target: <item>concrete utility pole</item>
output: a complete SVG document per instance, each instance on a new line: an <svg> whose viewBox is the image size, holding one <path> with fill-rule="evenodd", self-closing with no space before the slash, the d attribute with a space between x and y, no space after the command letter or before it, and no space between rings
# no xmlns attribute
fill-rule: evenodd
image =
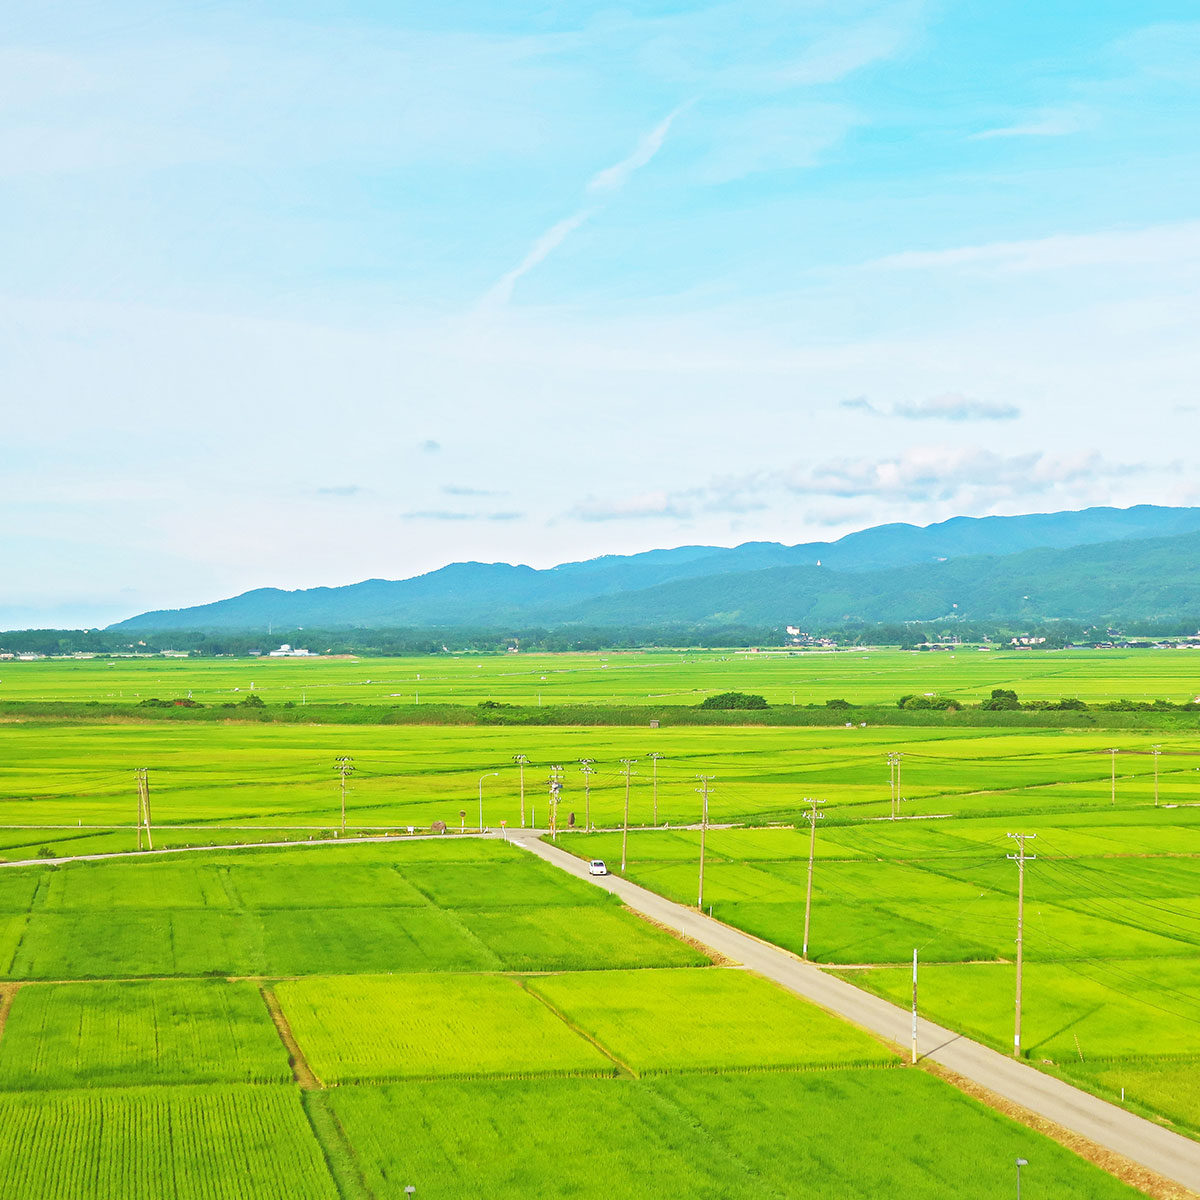
<svg viewBox="0 0 1200 1200"><path fill-rule="evenodd" d="M1006 855L1008 859L1016 861L1018 866L1018 903L1016 949L1016 987L1015 996L1014 1057L1020 1057L1021 1046L1022 985L1023 979L1023 917L1024 895L1024 869L1026 861L1033 861L1036 856L1026 854L1025 844L1027 840L1036 839L1037 834L1017 833L1008 833L1008 837L1016 840L1018 845L1018 853Z"/></svg>
<svg viewBox="0 0 1200 1200"><path fill-rule="evenodd" d="M148 773L148 768L142 767L135 769L135 776L138 792L137 849L142 850L142 832L145 831L148 849L153 850Z"/></svg>
<svg viewBox="0 0 1200 1200"><path fill-rule="evenodd" d="M1161 745L1155 745L1151 747L1154 764L1154 803L1156 807L1159 806L1159 761L1162 751Z"/></svg>
<svg viewBox="0 0 1200 1200"><path fill-rule="evenodd" d="M484 831L483 816L483 789L482 791L483 780L488 777L498 777L499 772L492 771L480 776L478 783L478 804L479 826L480 833Z"/></svg>
<svg viewBox="0 0 1200 1200"><path fill-rule="evenodd" d="M633 765L638 761L635 759L621 759L625 781L625 792L623 830L621 872L625 872L627 864L627 846L629 819L630 791L630 778L634 774Z"/></svg>
<svg viewBox="0 0 1200 1200"><path fill-rule="evenodd" d="M1111 803L1115 806L1116 788L1116 782L1115 771L1116 755L1120 752L1118 748L1111 748L1106 752L1110 753L1111 759Z"/></svg>
<svg viewBox="0 0 1200 1200"><path fill-rule="evenodd" d="M591 831L593 827L590 815L590 779L594 771L594 760L583 758L578 760L584 778L585 794L585 832Z"/></svg>
<svg viewBox="0 0 1200 1200"><path fill-rule="evenodd" d="M561 765L550 766L548 780L547 780L549 795L548 805L549 811L549 824L552 840L557 841L557 815L562 785L563 769Z"/></svg>
<svg viewBox="0 0 1200 1200"><path fill-rule="evenodd" d="M352 757L348 756L340 756L335 759L335 768L340 774L341 812L341 830L344 834L346 830L346 803L347 777L354 770Z"/></svg>
<svg viewBox="0 0 1200 1200"><path fill-rule="evenodd" d="M521 825L524 829L526 822L524 778L524 766L528 764L529 760L524 754L517 754L512 756L513 762L519 767L520 773L520 807Z"/></svg>
<svg viewBox="0 0 1200 1200"><path fill-rule="evenodd" d="M657 769L658 761L665 756L659 752L652 752L647 756L652 760L653 768L652 784L653 788L653 823L656 827L658 823L658 802L657 779Z"/></svg>
<svg viewBox="0 0 1200 1200"><path fill-rule="evenodd" d="M918 1014L917 991L918 949L914 947L913 956L912 989L912 1017L911 1040L911 1062L914 1066L917 1061L917 1028Z"/></svg>
<svg viewBox="0 0 1200 1200"><path fill-rule="evenodd" d="M900 766L903 754L899 752L893 752L886 754L891 773L891 819L896 819L899 811L900 777Z"/></svg>
<svg viewBox="0 0 1200 1200"><path fill-rule="evenodd" d="M703 910L705 848L705 838L708 821L708 799L710 792L709 786L714 776L697 775L701 786L695 790L702 796L702 803L700 840L698 895L698 909Z"/></svg>
<svg viewBox="0 0 1200 1200"><path fill-rule="evenodd" d="M817 821L824 818L824 814L818 811L818 806L823 805L826 801L807 797L804 802L810 807L804 815L810 825L810 843L808 867L802 958L807 961L808 955L813 874L815 851L815 833Z"/></svg>

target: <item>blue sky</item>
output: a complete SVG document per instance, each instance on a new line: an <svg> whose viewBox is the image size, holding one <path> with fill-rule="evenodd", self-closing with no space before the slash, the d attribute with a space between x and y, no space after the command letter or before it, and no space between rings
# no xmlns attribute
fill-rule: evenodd
<svg viewBox="0 0 1200 1200"><path fill-rule="evenodd" d="M1140 502L1200 504L1189 448L1200 427L1197 268L1200 264L1200 23L1193 3L663 3L653 4L152 3L15 0L0 17L0 377L5 432L0 494L0 626L96 623L268 586L294 587L406 576L463 558L550 563L675 544L830 538L869 524Z"/></svg>

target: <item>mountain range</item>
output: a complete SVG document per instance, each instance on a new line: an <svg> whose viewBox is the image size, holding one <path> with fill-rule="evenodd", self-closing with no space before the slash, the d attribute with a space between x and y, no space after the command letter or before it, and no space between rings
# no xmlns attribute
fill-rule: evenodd
<svg viewBox="0 0 1200 1200"><path fill-rule="evenodd" d="M147 612L109 627L115 629L176 630L299 628L448 628L465 626L542 625L642 626L672 624L797 624L826 627L850 620L872 622L925 621L953 615L976 620L1120 620L1183 617L1200 613L1200 509L1141 506L1004 517L958 517L933 525L886 524L851 533L835 541L789 545L754 541L734 547L689 546L572 562L542 570L502 563L458 562L417 577L290 591L266 587L197 607Z"/></svg>

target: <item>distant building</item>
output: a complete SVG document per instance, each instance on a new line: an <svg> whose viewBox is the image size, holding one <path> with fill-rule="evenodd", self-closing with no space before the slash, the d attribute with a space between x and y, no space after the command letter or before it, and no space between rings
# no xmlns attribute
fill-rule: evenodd
<svg viewBox="0 0 1200 1200"><path fill-rule="evenodd" d="M268 657L304 657L311 656L312 652L308 649L294 648L289 644L282 644L279 648L268 653Z"/></svg>

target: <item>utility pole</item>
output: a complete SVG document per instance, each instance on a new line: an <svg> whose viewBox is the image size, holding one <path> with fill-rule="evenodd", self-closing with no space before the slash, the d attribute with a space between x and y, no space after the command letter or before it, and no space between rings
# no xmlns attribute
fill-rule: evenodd
<svg viewBox="0 0 1200 1200"><path fill-rule="evenodd" d="M584 778L585 794L585 832L590 832L593 828L590 815L590 779L594 771L594 760L583 758L578 760Z"/></svg>
<svg viewBox="0 0 1200 1200"><path fill-rule="evenodd" d="M1154 801L1155 807L1159 806L1159 758L1162 752L1162 745L1155 745L1151 747L1154 764Z"/></svg>
<svg viewBox="0 0 1200 1200"><path fill-rule="evenodd" d="M1110 748L1108 751L1111 757L1111 803L1115 805L1116 790L1115 771L1116 757L1120 750L1116 748Z"/></svg>
<svg viewBox="0 0 1200 1200"><path fill-rule="evenodd" d="M899 752L892 752L887 754L887 761L890 767L891 779L891 819L895 820L898 814L899 806L900 782L900 766L903 754Z"/></svg>
<svg viewBox="0 0 1200 1200"><path fill-rule="evenodd" d="M808 810L804 815L810 824L810 844L807 879L807 886L802 956L804 960L808 959L813 874L815 851L815 833L817 821L824 818L824 814L818 811L818 806L823 805L826 801L813 798L806 798L804 803L808 805Z"/></svg>
<svg viewBox="0 0 1200 1200"><path fill-rule="evenodd" d="M549 794L548 806L549 810L549 824L552 840L557 841L557 815L562 783L563 769L561 765L556 765L549 768L548 786Z"/></svg>
<svg viewBox="0 0 1200 1200"><path fill-rule="evenodd" d="M917 1061L917 1023L918 1019L917 990L918 949L914 948L913 955L912 994L912 1017L911 1040L911 1062L914 1066Z"/></svg>
<svg viewBox="0 0 1200 1200"><path fill-rule="evenodd" d="M657 779L657 768L658 762L664 755L659 752L652 752L647 756L652 760L653 768L652 784L653 788L653 823L656 827L658 823L658 802Z"/></svg>
<svg viewBox="0 0 1200 1200"><path fill-rule="evenodd" d="M714 776L697 775L701 786L695 790L702 796L702 806L700 836L699 870L698 891L698 908L703 911L705 849L705 836L708 823L708 799L710 792L710 784Z"/></svg>
<svg viewBox="0 0 1200 1200"><path fill-rule="evenodd" d="M335 768L340 774L341 810L341 830L344 834L346 830L346 803L347 777L354 770L352 757L348 756L340 756L335 759Z"/></svg>
<svg viewBox="0 0 1200 1200"><path fill-rule="evenodd" d="M625 792L623 830L621 872L625 872L627 864L627 846L629 819L630 791L630 779L634 773L633 769L636 759L621 759L625 781Z"/></svg>
<svg viewBox="0 0 1200 1200"><path fill-rule="evenodd" d="M142 848L142 833L144 827L148 849L153 850L148 773L148 768L142 767L134 770L138 793L137 848L140 852Z"/></svg>
<svg viewBox="0 0 1200 1200"><path fill-rule="evenodd" d="M1018 901L1016 951L1016 977L1014 1043L1013 1053L1014 1057L1020 1058L1021 1046L1022 984L1023 980L1023 917L1024 895L1024 870L1026 861L1033 861L1036 856L1026 854L1025 844L1027 840L1036 838L1037 834L1017 833L1008 833L1008 837L1017 841L1019 853L1006 855L1008 859L1016 861L1018 866Z"/></svg>
<svg viewBox="0 0 1200 1200"><path fill-rule="evenodd" d="M520 809L521 825L524 829L526 822L525 800L524 777L524 766L528 764L529 760L524 754L517 754L512 756L513 762L519 767L520 773Z"/></svg>

